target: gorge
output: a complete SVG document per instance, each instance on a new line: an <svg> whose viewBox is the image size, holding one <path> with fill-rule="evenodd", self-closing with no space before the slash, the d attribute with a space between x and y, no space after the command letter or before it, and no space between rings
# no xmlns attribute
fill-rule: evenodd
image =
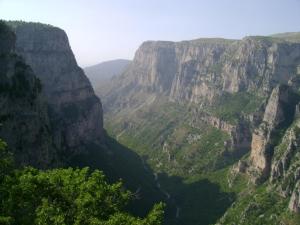
<svg viewBox="0 0 300 225"><path fill-rule="evenodd" d="M299 85L300 45L299 33L289 33L264 37L260 36L246 37L241 40L213 39L202 39L178 42L148 41L142 44L136 53L133 61L122 74L106 83L106 88L99 91L104 109L105 127L112 137L117 137L118 141L145 157L153 170L157 172L162 185L173 196L180 196L179 200L181 209L179 224L278 224L283 221L297 225L297 214L290 213L298 208L297 167L297 141L298 134L293 133L298 129ZM194 197L195 201L204 201L203 205L199 203L188 202L189 192L177 189L178 183L169 181L168 176L180 177L184 183L192 184L206 179L220 187L227 202L222 203L224 216L218 219L208 216L208 223L202 213L209 216L209 211L217 208L215 204L211 210L207 207L213 200ZM198 209L193 214L199 214L197 219L190 213L192 205ZM253 202L248 198L255 193L258 199ZM279 189L281 194L277 195Z"/></svg>
<svg viewBox="0 0 300 225"><path fill-rule="evenodd" d="M249 36L237 41L219 38L206 38L180 42L158 41L146 41L137 49L133 61L126 62L117 75L103 81L103 85L93 84L95 91L84 72L77 64L65 32L59 28L49 25L16 21L0 23L0 138L4 140L15 157L17 166L32 166L45 170L53 168L80 167L103 170L109 182L115 182L122 178L125 187L133 193L133 201L124 209L136 216L145 218L155 203L166 202L164 225L223 224L299 224L300 200L300 147L300 33L288 33L269 36Z"/></svg>

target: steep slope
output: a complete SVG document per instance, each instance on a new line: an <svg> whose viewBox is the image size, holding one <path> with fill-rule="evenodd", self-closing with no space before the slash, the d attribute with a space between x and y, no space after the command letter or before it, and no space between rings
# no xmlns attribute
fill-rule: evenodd
<svg viewBox="0 0 300 225"><path fill-rule="evenodd" d="M98 64L87 67L84 68L84 71L96 91L97 91L97 87L101 86L110 79L114 76L118 76L122 74L131 61L130 60L122 59L115 59L117 60L113 60L102 62Z"/></svg>
<svg viewBox="0 0 300 225"><path fill-rule="evenodd" d="M1 107L0 116L0 135L8 144L15 155L17 164L19 165L30 164L42 168L46 168L50 166L60 165L61 159L53 143L53 139L47 108L47 104L45 99L41 92L42 88L41 82L35 75L29 66L25 63L23 59L15 53L15 44L16 38L14 33L0 20L0 103Z"/></svg>
<svg viewBox="0 0 300 225"><path fill-rule="evenodd" d="M299 100L296 91L299 87L298 77L300 73L300 43L281 38L256 36L243 38L242 40L204 39L180 42L144 42L137 51L133 61L122 75L111 80L110 88L103 91L103 103L105 115L106 127L110 134L123 144L133 149L145 158L155 172L162 174L157 176L165 189L174 196L181 209L177 221L181 224L209 224L217 222L218 216L222 215L233 201L239 198L239 193L247 189L248 178L258 184L266 181L270 175L272 156L281 136L292 123L295 106ZM185 202L192 190L188 188L178 188L179 184L173 179L167 178L173 175L192 188L198 181L207 189L205 179L219 186L221 195L225 202L212 204L211 208L202 207L214 201L194 195L190 203ZM243 172L233 182L230 178L232 173L231 165L243 158L234 168ZM191 214L191 208L196 209ZM201 212L207 212L197 216ZM298 198L296 193L294 199Z"/></svg>
<svg viewBox="0 0 300 225"><path fill-rule="evenodd" d="M139 216L146 215L155 202L167 200L157 187L152 172L145 170L145 166L139 156L106 135L102 125L102 114L100 100L96 97L88 80L82 71L77 65L67 40L67 36L61 29L39 23L9 22L10 29L1 21L0 44L0 103L1 107L0 114L0 137L6 141L15 155L18 164L29 165L45 169L51 167L77 166L103 170L109 181L115 182L123 178L125 186L135 194L136 198L129 207L130 211Z"/></svg>
<svg viewBox="0 0 300 225"><path fill-rule="evenodd" d="M227 224L231 223L238 224L286 224L295 225L300 223L299 210L299 172L300 168L299 147L299 131L300 127L299 120L299 103L295 105L296 113L288 117L288 126L282 126L276 127L276 123L280 121L278 112L285 109L282 105L282 101L274 101L274 96L278 89L276 88L270 98L268 105L272 104L277 105L277 109L270 113L278 118L274 122L273 131L269 131L270 123L266 122L266 135L261 137L263 145L258 143L258 147L252 145L251 156L242 160L232 168L230 175L228 179L232 181L234 186L234 180L239 176L246 176L248 181L260 182L255 186L248 182L248 186L244 188L237 198L237 200L220 220L218 224ZM268 106L264 115L270 114ZM257 142L258 137L254 137L252 142ZM260 125L258 129L262 129ZM254 135L258 135L256 131Z"/></svg>
<svg viewBox="0 0 300 225"><path fill-rule="evenodd" d="M77 64L69 44L67 36L63 30L52 26L35 23L9 22L8 24L11 26L16 34L16 52L24 58L25 62L29 65L41 81L43 87L42 91L46 98L48 103L50 120L55 146L67 155L86 150L86 146L91 143L100 144L104 137L103 131L102 112L102 108L100 100L95 95L91 85L81 69Z"/></svg>

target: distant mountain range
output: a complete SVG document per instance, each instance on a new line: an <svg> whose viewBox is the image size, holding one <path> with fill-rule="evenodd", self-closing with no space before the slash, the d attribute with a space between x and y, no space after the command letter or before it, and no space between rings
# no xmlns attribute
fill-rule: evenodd
<svg viewBox="0 0 300 225"><path fill-rule="evenodd" d="M95 89L103 84L103 82L107 81L113 77L113 76L117 76L121 74L124 71L131 61L130 60L122 59L117 59L115 60L105 61L92 66L86 67L84 68L84 72L91 82L91 83L94 88Z"/></svg>

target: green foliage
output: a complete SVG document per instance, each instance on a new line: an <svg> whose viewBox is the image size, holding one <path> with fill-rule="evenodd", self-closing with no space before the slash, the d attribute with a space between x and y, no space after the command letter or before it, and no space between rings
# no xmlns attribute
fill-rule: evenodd
<svg viewBox="0 0 300 225"><path fill-rule="evenodd" d="M208 108L208 111L219 118L223 120L228 121L232 123L237 123L240 117L244 114L249 114L255 112L263 102L264 98L255 95L248 92L238 92L240 93L229 94L231 93L224 94L215 99L215 101L213 105L213 107Z"/></svg>
<svg viewBox="0 0 300 225"><path fill-rule="evenodd" d="M0 139L0 182L3 182L4 177L9 174L13 169L13 159L12 154L8 151L6 143L4 142Z"/></svg>
<svg viewBox="0 0 300 225"><path fill-rule="evenodd" d="M214 73L219 74L222 72L223 65L220 63L215 63L217 64L213 64L209 69L209 71Z"/></svg>
<svg viewBox="0 0 300 225"><path fill-rule="evenodd" d="M285 33L281 33L272 35L272 37L280 38L283 39L287 41L299 43L300 41L300 32L289 32Z"/></svg>
<svg viewBox="0 0 300 225"><path fill-rule="evenodd" d="M125 190L121 182L110 184L106 181L103 172L96 170L91 172L88 168L78 169L69 168L67 169L54 169L45 171L41 171L30 167L16 170L9 170L6 168L11 168L11 157L8 153L4 151L5 144L0 141L1 159L0 163L2 179L0 185L1 202L0 203L0 224L19 225L30 225L34 224L39 225L113 225L122 224L127 225L131 224L136 225L157 225L162 224L164 204L155 205L153 209L144 219L132 216L125 210L128 203L133 199L134 195Z"/></svg>
<svg viewBox="0 0 300 225"><path fill-rule="evenodd" d="M49 24L47 24L36 22L26 22L21 20L17 20L15 21L4 21L4 23L14 30L21 26L29 26L35 29L46 29L53 28L53 26Z"/></svg>
<svg viewBox="0 0 300 225"><path fill-rule="evenodd" d="M224 149L224 142L230 138L228 134L200 121L197 127L193 127L190 121L195 117L190 111L188 107L176 104L163 102L159 102L152 105L150 109L144 109L136 113L134 117L117 119L114 117L106 120L106 128L111 135L117 138L119 142L130 148L149 159L148 161L155 170L162 172L166 172L171 175L183 176L184 177L194 174L203 173L223 167L233 162L223 155Z"/></svg>
<svg viewBox="0 0 300 225"><path fill-rule="evenodd" d="M286 219L288 214L292 218L294 218L292 214L288 212L287 205L288 200L280 196L267 185L263 185L257 188L253 187L249 188L244 192L242 192L238 199L230 209L229 209L224 217L221 224L232 224L255 225L268 225L279 224ZM290 223L295 225L299 223L297 223Z"/></svg>
<svg viewBox="0 0 300 225"><path fill-rule="evenodd" d="M162 189L169 193L173 197L170 201L170 209L168 207L166 223L172 225L211 224L216 222L223 214L230 205L234 199L234 192L228 188L227 175L228 168L224 167L233 162L224 153L224 142L230 138L228 134L200 121L192 122L197 116L192 112L194 106L189 106L176 104L160 100L146 108L140 109L133 114L128 115L124 114L119 117L106 117L106 128L110 134L116 138L119 142L140 154L144 159L150 165L150 169L159 174L159 179ZM175 219L176 211L173 200L180 208L180 214L179 218ZM219 174L219 168L224 168Z"/></svg>

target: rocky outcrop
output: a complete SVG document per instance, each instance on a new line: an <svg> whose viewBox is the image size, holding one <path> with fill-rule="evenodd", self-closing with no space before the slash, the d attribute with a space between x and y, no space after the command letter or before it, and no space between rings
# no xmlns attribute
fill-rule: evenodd
<svg viewBox="0 0 300 225"><path fill-rule="evenodd" d="M99 144L103 141L103 133L102 110L100 100L96 97L92 88L87 78L80 67L77 64L69 44L66 33L62 30L53 26L35 23L11 22L8 24L14 29L16 36L16 52L23 57L25 61L31 68L41 81L43 87L42 91L45 96L48 103L50 121L52 132L54 136L54 144L56 148L63 149L64 154L66 155L82 151L88 145L92 143Z"/></svg>
<svg viewBox="0 0 300 225"><path fill-rule="evenodd" d="M231 151L231 153L238 157L242 155L249 150L251 142L251 134L249 124L245 121L240 121L236 124L232 124L208 113L203 112L196 109L193 109L193 118L190 124L193 128L194 125L195 127L198 122L198 120L210 125L225 132L230 136L230 140L226 143L224 143L226 149Z"/></svg>
<svg viewBox="0 0 300 225"><path fill-rule="evenodd" d="M295 186L295 188L290 199L289 204L289 209L294 212L299 213L300 211L300 183L298 180L298 182Z"/></svg>
<svg viewBox="0 0 300 225"><path fill-rule="evenodd" d="M297 115L291 126L287 130L284 135L280 143L274 150L274 155L272 159L272 163L270 181L276 188L278 192L284 197L290 197L294 191L298 188L296 185L300 180L300 166L299 162L300 156L300 134L299 136L300 124L299 118Z"/></svg>
<svg viewBox="0 0 300 225"><path fill-rule="evenodd" d="M290 167L291 162L294 156L297 152L297 147L299 147L300 143L300 137L296 135L295 129L298 129L297 126L294 128L292 128L287 131L281 143L275 150L274 159L272 165L271 176L270 178L272 182L275 182L285 177L287 174Z"/></svg>
<svg viewBox="0 0 300 225"><path fill-rule="evenodd" d="M278 132L283 129L286 129L287 125L290 124L293 119L293 115L295 108L295 100L294 95L291 91L289 87L285 85L280 85L274 88L269 98L264 114L262 122L257 129L255 129L252 136L251 151L250 159L252 168L251 167L251 172L253 176L255 182L266 179L270 174L271 166L271 162L275 145L279 138L278 136Z"/></svg>
<svg viewBox="0 0 300 225"><path fill-rule="evenodd" d="M4 23L0 21L0 109L0 138L6 141L12 152L14 153L17 165L31 165L43 168L60 165L61 160L53 143L53 137L50 131L51 130L45 97L41 93L42 87L40 81L35 75L30 67L26 64L22 58L15 53L15 35Z"/></svg>

